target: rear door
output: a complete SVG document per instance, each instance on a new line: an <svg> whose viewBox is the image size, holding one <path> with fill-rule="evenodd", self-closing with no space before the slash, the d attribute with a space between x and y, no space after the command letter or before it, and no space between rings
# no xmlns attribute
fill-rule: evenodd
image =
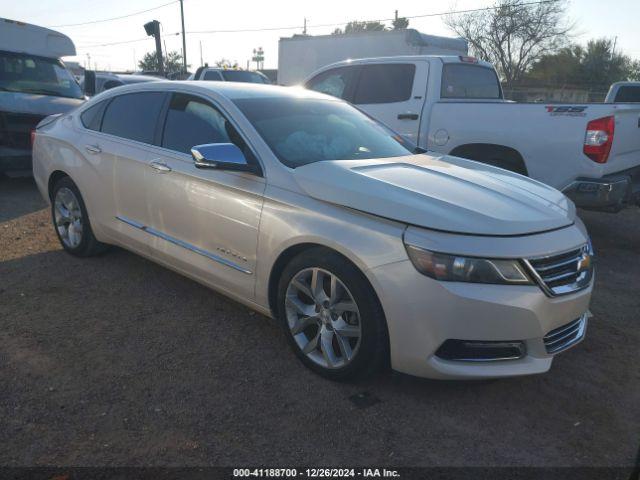
<svg viewBox="0 0 640 480"><path fill-rule="evenodd" d="M107 184L102 186L108 193L108 207L100 209L103 216L103 224L129 245L143 251L147 250L149 238L139 227L149 223L149 215L146 181L151 169L149 163L149 148L154 142L159 117L167 96L165 92L137 92L117 96L105 102L104 112L101 118L99 132L90 130L85 132L83 147L89 161L99 169L100 177Z"/></svg>
<svg viewBox="0 0 640 480"><path fill-rule="evenodd" d="M408 62L398 61L375 64L365 64L361 66L352 99L352 103L417 145L421 113L426 94L429 69L429 63L425 61Z"/></svg>

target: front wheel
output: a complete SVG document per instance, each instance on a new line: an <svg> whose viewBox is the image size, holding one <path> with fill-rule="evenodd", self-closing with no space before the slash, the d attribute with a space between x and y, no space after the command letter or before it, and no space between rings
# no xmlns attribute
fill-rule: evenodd
<svg viewBox="0 0 640 480"><path fill-rule="evenodd" d="M388 357L388 344L385 318L375 293L362 273L345 259L336 253L326 249L318 248L303 253L292 260L285 269L279 283L278 313L289 342L296 354L307 367L319 374L333 380L351 380L366 377L380 368Z"/></svg>

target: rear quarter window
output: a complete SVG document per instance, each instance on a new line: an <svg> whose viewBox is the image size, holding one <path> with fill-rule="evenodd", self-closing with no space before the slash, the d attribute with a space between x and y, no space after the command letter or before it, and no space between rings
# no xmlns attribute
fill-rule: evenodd
<svg viewBox="0 0 640 480"><path fill-rule="evenodd" d="M81 113L80 118L81 122L85 128L96 131L99 131L101 127L102 119L105 107L106 107L107 101L102 101L92 106L85 110Z"/></svg>

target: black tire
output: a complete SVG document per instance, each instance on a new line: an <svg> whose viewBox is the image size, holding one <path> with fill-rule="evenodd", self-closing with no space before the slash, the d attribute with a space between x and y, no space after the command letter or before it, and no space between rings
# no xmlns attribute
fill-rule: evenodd
<svg viewBox="0 0 640 480"><path fill-rule="evenodd" d="M87 257L97 255L107 250L109 246L98 241L93 234L87 210L81 194L75 183L68 177L63 177L55 183L51 192L51 210L52 222L57 235L60 242L65 251L75 256L82 257ZM56 200L61 189L67 189L71 191L77 200L81 215L82 231L78 245L72 246L64 240L56 223Z"/></svg>
<svg viewBox="0 0 640 480"><path fill-rule="evenodd" d="M334 381L352 381L365 379L388 365L389 353L387 326L383 310L373 289L362 272L344 257L329 249L317 247L305 251L293 258L285 268L279 280L277 302L277 315L290 345L302 363L317 374ZM337 368L324 367L315 362L304 353L291 332L285 306L286 293L292 279L300 273L311 268L318 268L335 275L348 291L359 309L360 342L355 354L347 365Z"/></svg>

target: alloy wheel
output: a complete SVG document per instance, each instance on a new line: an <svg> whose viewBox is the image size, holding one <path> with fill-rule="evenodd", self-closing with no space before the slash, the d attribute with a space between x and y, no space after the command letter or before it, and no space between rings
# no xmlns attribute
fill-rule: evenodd
<svg viewBox="0 0 640 480"><path fill-rule="evenodd" d="M74 249L78 247L82 241L83 230L82 213L78 199L71 189L64 187L57 190L54 200L54 213L55 225L62 242L69 248Z"/></svg>
<svg viewBox="0 0 640 480"><path fill-rule="evenodd" d="M361 341L361 319L357 305L351 293L336 275L320 268L307 268L297 273L290 281L285 296L285 306L287 322L291 333L300 350L311 360L322 367L330 369L342 368L350 363L356 357Z"/></svg>

